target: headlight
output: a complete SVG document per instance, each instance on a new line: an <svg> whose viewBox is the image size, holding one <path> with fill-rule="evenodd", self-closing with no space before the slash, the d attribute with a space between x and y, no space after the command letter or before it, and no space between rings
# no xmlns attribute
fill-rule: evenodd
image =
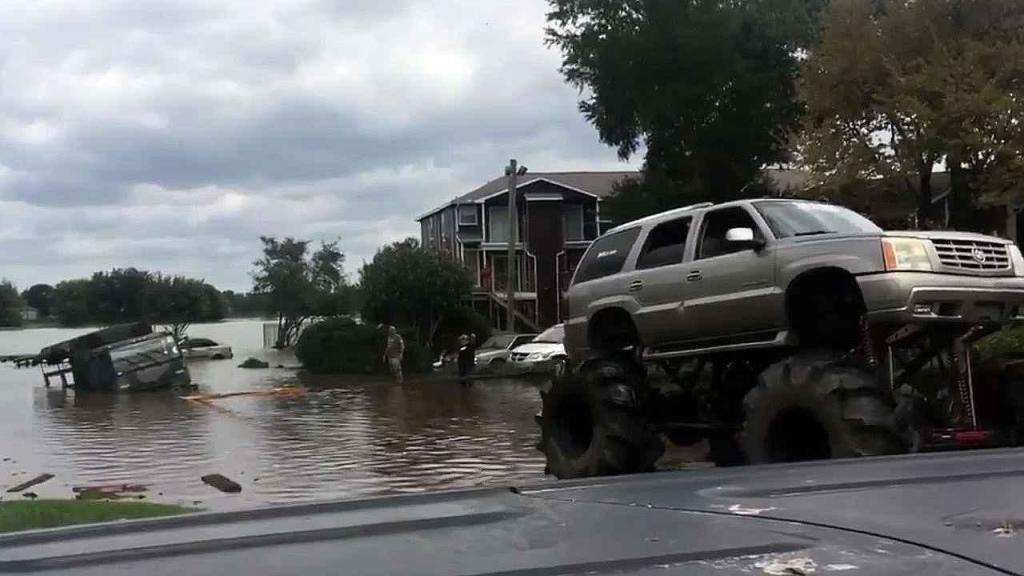
<svg viewBox="0 0 1024 576"><path fill-rule="evenodd" d="M881 240L884 264L887 271L903 270L932 271L933 267L925 241L919 239L911 238L888 237Z"/></svg>
<svg viewBox="0 0 1024 576"><path fill-rule="evenodd" d="M1024 258L1018 246L1012 243L1009 247L1009 251L1015 275L1019 277L1024 277Z"/></svg>
<svg viewBox="0 0 1024 576"><path fill-rule="evenodd" d="M547 355L541 352L534 352L527 356L526 360L531 361L537 361L541 360L546 359Z"/></svg>

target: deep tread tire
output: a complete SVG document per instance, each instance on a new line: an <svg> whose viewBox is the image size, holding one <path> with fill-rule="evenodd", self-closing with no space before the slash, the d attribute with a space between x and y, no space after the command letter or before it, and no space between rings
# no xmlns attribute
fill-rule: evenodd
<svg viewBox="0 0 1024 576"><path fill-rule="evenodd" d="M611 360L597 360L584 367L581 375L565 373L555 378L549 391L542 394L543 408L538 418L543 435L538 447L546 455L546 470L559 478L575 478L643 472L650 471L665 449L661 438L651 430L640 411L637 392L642 376L638 368L632 367L630 363Z"/></svg>
<svg viewBox="0 0 1024 576"><path fill-rule="evenodd" d="M1024 360L1008 361L999 372L998 380L1000 405L995 419L996 429L1000 431L1006 443L1015 446L1024 445Z"/></svg>
<svg viewBox="0 0 1024 576"><path fill-rule="evenodd" d="M806 438L782 438L783 445L780 449L778 428L772 428L780 415L800 413L801 417L811 416L828 437L820 439L823 447L827 444L827 457L838 458L904 453L905 449L896 428L892 408L871 373L859 367L843 364L839 355L831 352L802 353L771 365L760 374L759 384L744 397L745 422L740 437L740 444L750 463L764 463L796 460L800 450L787 450L784 443L790 441L807 442Z"/></svg>

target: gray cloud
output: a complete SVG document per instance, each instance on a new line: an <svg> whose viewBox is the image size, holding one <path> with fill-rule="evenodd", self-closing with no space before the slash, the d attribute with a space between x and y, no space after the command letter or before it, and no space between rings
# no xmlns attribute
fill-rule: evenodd
<svg viewBox="0 0 1024 576"><path fill-rule="evenodd" d="M22 285L82 275L97 269L129 265L204 277L226 288L245 289L260 233L342 241L352 273L382 243L417 233L414 216L499 174L511 154L537 170L622 168L612 151L600 144L576 110L577 95L558 75L559 58L543 46L545 1L505 2L402 0L223 0L215 5L201 0L36 0L30 3L0 3L0 242L0 274Z"/></svg>

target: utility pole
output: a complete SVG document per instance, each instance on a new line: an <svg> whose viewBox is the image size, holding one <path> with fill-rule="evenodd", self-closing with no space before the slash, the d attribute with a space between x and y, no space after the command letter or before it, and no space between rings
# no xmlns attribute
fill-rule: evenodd
<svg viewBox="0 0 1024 576"><path fill-rule="evenodd" d="M516 204L517 178L526 174L527 170L526 166L517 166L517 159L511 159L505 170L508 182L508 197L509 231L507 257L506 295L507 315L507 329L511 332L515 331L515 301L516 259L516 247L518 222Z"/></svg>

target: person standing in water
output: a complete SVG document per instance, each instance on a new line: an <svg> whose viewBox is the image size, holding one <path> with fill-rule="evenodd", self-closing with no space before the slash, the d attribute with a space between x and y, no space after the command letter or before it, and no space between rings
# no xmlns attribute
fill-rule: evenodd
<svg viewBox="0 0 1024 576"><path fill-rule="evenodd" d="M397 383L403 384L402 361L404 354L404 341L394 326L388 326L388 334L387 343L384 355L384 359L390 372Z"/></svg>
<svg viewBox="0 0 1024 576"><path fill-rule="evenodd" d="M459 379L459 383L466 388L472 384L472 376L475 366L476 334L468 336L464 334L459 336L458 341L457 363Z"/></svg>

